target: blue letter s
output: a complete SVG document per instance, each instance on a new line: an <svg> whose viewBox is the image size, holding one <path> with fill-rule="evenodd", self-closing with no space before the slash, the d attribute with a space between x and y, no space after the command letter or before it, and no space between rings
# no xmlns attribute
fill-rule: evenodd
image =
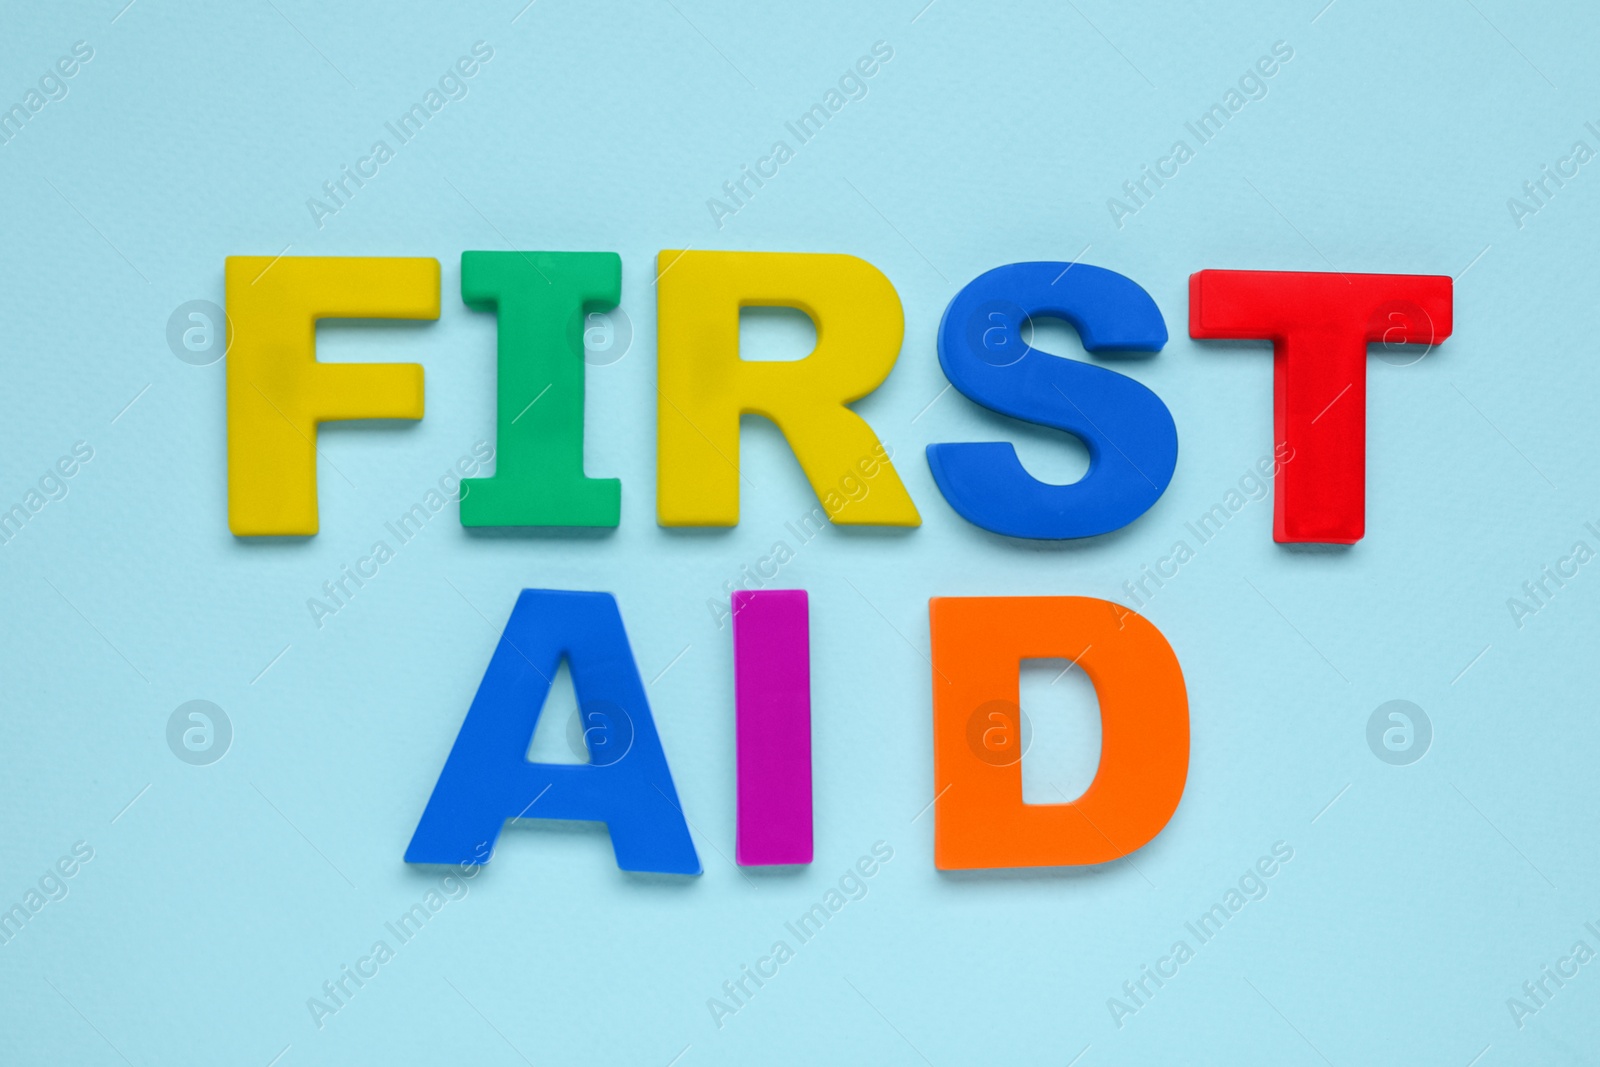
<svg viewBox="0 0 1600 1067"><path fill-rule="evenodd" d="M1153 391L1125 375L1087 363L1060 358L1021 343L1020 326L1030 317L1059 317L1074 325L1087 352L1159 351L1169 336L1158 306L1138 284L1116 272L1084 264L1034 262L1005 265L978 276L953 298L941 322L937 343L941 365L952 384L969 399L1002 414L1065 431L1083 439L1091 458L1085 477L1070 485L1050 485L1028 475L1009 442L929 444L927 457L937 485L952 508L974 525L1007 536L1042 539L1080 538L1106 533L1127 525L1151 507L1168 486L1177 460L1177 430L1168 408Z"/></svg>

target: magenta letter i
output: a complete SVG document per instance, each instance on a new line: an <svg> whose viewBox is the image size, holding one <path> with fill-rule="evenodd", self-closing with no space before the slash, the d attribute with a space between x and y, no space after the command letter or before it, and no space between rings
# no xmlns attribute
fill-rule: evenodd
<svg viewBox="0 0 1600 1067"><path fill-rule="evenodd" d="M737 774L736 861L745 866L811 863L813 856L808 600L804 590L738 591L731 595L735 668Z"/></svg>

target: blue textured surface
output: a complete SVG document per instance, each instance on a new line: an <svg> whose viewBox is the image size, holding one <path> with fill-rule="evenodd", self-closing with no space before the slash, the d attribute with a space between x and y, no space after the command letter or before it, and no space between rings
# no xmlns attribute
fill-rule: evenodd
<svg viewBox="0 0 1600 1067"><path fill-rule="evenodd" d="M1571 147L1600 150L1595 8L1545 2L1115 4L825 3L761 9L710 1L405 5L89 3L7 6L0 103L16 103L82 39L95 54L0 150L5 338L0 345L0 508L23 502L78 440L94 453L0 549L0 713L6 754L0 907L23 901L63 856L75 873L0 951L0 1061L102 1064L558 1063L1071 1063L1469 1063L1590 1063L1600 1034L1600 965L1588 963L1518 1029L1505 1003L1600 925L1600 727L1593 712L1600 589L1596 495L1600 177ZM1037 593L1123 599L1158 624L1184 664L1194 723L1190 783L1172 824L1132 859L1089 871L943 876L932 869L929 596ZM856 407L891 447L925 524L909 531L807 530L815 499L775 430L748 420L740 527L672 532L654 525L654 254L681 247L852 252L886 272L906 306L906 345L890 380ZM1171 488L1126 530L1076 543L1015 542L969 526L943 503L921 456L929 442L1012 439L1033 475L1065 483L1083 466L1062 434L1001 419L949 390L935 355L939 316L962 284L1001 263L1079 259L1128 275L1152 294L1174 334L1159 357L1114 364L1163 397L1184 445ZM705 874L697 880L626 875L592 826L513 828L467 893L401 857L521 588L605 589L616 594ZM445 269L439 323L322 326L323 359L414 360L427 367L427 417L416 425L328 427L321 434L321 534L308 541L245 545L226 531L222 369L175 359L165 330L185 301L220 301L227 254L298 255L432 255ZM1457 277L1455 335L1427 357L1373 350L1367 539L1346 550L1277 547L1255 465L1271 455L1271 368L1265 344L1199 345L1185 337L1188 274L1201 267L1442 273ZM404 542L387 529L493 434L495 323L459 305L459 252L513 247L618 251L632 347L589 371L587 472L623 480L622 526L600 535L472 533L447 505ZM732 644L716 610L741 575L810 592L817 861L797 872L735 870ZM445 904L318 1029L306 1004L432 892ZM233 724L227 756L197 767L169 750L168 717L190 699L215 701ZM1396 698L1431 717L1432 749L1418 763L1391 766L1368 748L1367 718ZM1204 945L1186 930L1282 840L1295 855ZM795 953L720 1029L707 1003L781 939ZM394 556L320 627L306 604L382 539ZM1184 939L1195 955L1118 1029L1107 1003ZM392 156L319 227L306 203L382 139ZM876 873L806 942L787 930L866 856ZM432 89L446 103L403 142L387 129ZM1050 764L1051 708L1028 706L1037 734L1024 779ZM494 57L439 88L478 40ZM893 58L839 83L882 40ZM1144 166L1177 173L1130 199ZM1217 505L1229 516L1203 539L1190 528Z"/></svg>

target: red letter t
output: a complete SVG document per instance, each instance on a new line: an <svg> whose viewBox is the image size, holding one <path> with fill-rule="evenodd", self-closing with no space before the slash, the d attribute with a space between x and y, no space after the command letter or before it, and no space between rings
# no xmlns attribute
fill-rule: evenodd
<svg viewBox="0 0 1600 1067"><path fill-rule="evenodd" d="M1279 542L1354 543L1364 535L1367 344L1375 342L1434 345L1452 332L1453 282L1449 276L1395 275L1204 270L1190 276L1190 334L1199 339L1265 339L1274 342L1274 442L1292 458L1278 466L1275 490L1274 539Z"/></svg>

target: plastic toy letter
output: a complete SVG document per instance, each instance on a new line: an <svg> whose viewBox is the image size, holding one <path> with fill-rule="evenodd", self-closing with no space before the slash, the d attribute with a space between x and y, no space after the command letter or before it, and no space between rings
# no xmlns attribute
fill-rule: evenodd
<svg viewBox="0 0 1600 1067"><path fill-rule="evenodd" d="M1449 276L1391 275L1204 270L1190 276L1190 335L1199 339L1271 339L1274 352L1274 429L1276 450L1289 459L1279 464L1275 484L1274 539L1279 542L1354 543L1364 536L1367 348L1369 343L1435 345L1452 333L1453 281Z"/></svg>
<svg viewBox="0 0 1600 1067"><path fill-rule="evenodd" d="M620 523L620 480L587 478L583 469L585 369L583 334L585 309L609 310L620 298L621 261L617 253L469 251L462 253L462 298L469 307L497 314L497 460L493 477L464 479L460 509L461 523L468 527L519 526L615 527Z"/></svg>
<svg viewBox="0 0 1600 1067"><path fill-rule="evenodd" d="M896 360L905 331L902 307L891 282L871 264L849 255L751 252L661 251L658 257L658 522L665 526L734 526L739 521L740 416L746 413L761 414L779 426L830 520L836 524L918 526L921 518L906 490L869 425L846 405L869 393L886 379ZM744 361L739 354L741 307L795 307L812 317L818 339L816 349L804 359L784 362ZM873 470L866 493L853 492L870 466Z"/></svg>
<svg viewBox="0 0 1600 1067"><path fill-rule="evenodd" d="M1155 838L1176 810L1185 786L1190 748L1187 695L1179 662L1163 635L1145 618L1109 601L1082 597L979 597L931 599L936 867L946 870L1101 864L1129 854ZM1009 744L1000 757L985 735L993 723L1019 720L1019 662L1039 658L1073 659L1092 679L1101 709L1102 743L1098 770L1086 793L1072 803L1028 804L1023 802L1021 758Z"/></svg>
<svg viewBox="0 0 1600 1067"><path fill-rule="evenodd" d="M322 363L315 358L315 322L321 319L438 319L440 310L440 267L432 258L271 257L229 256L225 264L226 310L233 334L226 360L226 391L230 530L238 536L311 535L318 533L316 426L325 421L368 419L422 419L424 411L424 376L418 364Z"/></svg>
<svg viewBox="0 0 1600 1067"><path fill-rule="evenodd" d="M526 818L602 821L608 825L618 866L623 870L698 875L701 870L614 598L608 593L524 590L520 595L406 853L406 862L481 865L507 819ZM585 729L583 737L592 762L587 765L531 763L526 757L541 710L563 656L567 658Z"/></svg>
<svg viewBox="0 0 1600 1067"><path fill-rule="evenodd" d="M803 590L734 591L731 602L735 666L737 767L736 862L744 866L812 863L813 829L808 598Z"/></svg>
<svg viewBox="0 0 1600 1067"><path fill-rule="evenodd" d="M972 524L1002 535L1040 539L1082 538L1111 532L1133 522L1156 502L1170 483L1177 462L1178 438L1173 418L1164 402L1143 384L1107 368L1056 356L1023 344L1020 328L1030 317L1062 317L1077 329L1085 349L1091 353L1154 352L1163 347L1169 336L1159 308L1145 290L1122 274L1085 264L1026 261L996 268L977 277L951 299L937 335L940 363L951 383L966 397L999 413L1068 432L1082 439L1090 454L1089 470L1078 482L1062 486L1038 481L1024 469L1009 441L927 445L927 459L936 482L951 507Z"/></svg>

